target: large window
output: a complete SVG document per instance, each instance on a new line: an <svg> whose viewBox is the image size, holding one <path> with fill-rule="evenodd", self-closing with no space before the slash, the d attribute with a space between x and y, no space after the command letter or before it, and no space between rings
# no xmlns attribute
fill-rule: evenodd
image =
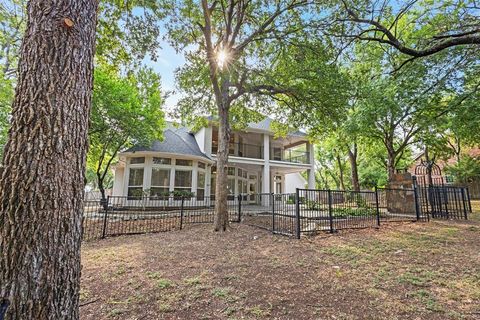
<svg viewBox="0 0 480 320"><path fill-rule="evenodd" d="M278 160L278 161L282 160L282 149L277 147L274 147L273 150L273 160Z"/></svg>
<svg viewBox="0 0 480 320"><path fill-rule="evenodd" d="M175 170L175 180L174 187L175 191L185 191L189 192L191 191L192 181L192 171L190 170Z"/></svg>
<svg viewBox="0 0 480 320"><path fill-rule="evenodd" d="M235 189L235 178L228 178L227 188L228 194L228 200L232 200L234 199Z"/></svg>
<svg viewBox="0 0 480 320"><path fill-rule="evenodd" d="M160 197L164 196L168 196L169 192L170 178L170 169L153 167L152 169L151 182L150 195L156 197L154 196Z"/></svg>
<svg viewBox="0 0 480 320"><path fill-rule="evenodd" d="M210 195L212 199L214 199L216 192L216 175L214 174L211 175L210 186Z"/></svg>
<svg viewBox="0 0 480 320"><path fill-rule="evenodd" d="M197 199L199 200L203 200L205 196L205 172L201 171L198 171L197 180Z"/></svg>
<svg viewBox="0 0 480 320"><path fill-rule="evenodd" d="M144 168L130 168L129 172L128 189L128 196L131 197L138 197L142 196L143 188L143 186Z"/></svg>

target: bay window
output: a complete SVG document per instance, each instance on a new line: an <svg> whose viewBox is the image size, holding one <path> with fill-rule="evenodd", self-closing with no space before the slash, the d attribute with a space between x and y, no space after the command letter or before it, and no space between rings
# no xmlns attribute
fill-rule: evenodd
<svg viewBox="0 0 480 320"><path fill-rule="evenodd" d="M166 168L154 167L152 169L151 180L150 195L153 197L164 197L169 195L170 177L170 169Z"/></svg>
<svg viewBox="0 0 480 320"><path fill-rule="evenodd" d="M175 172L174 190L177 191L191 192L192 182L192 171L190 170L180 170L176 169Z"/></svg>
<svg viewBox="0 0 480 320"><path fill-rule="evenodd" d="M197 199L201 201L204 199L205 195L205 172L201 171L198 171L197 176Z"/></svg>
<svg viewBox="0 0 480 320"><path fill-rule="evenodd" d="M128 194L127 192L128 197L141 197L143 193L143 185L144 169L143 167L141 168L130 168L129 172L128 187Z"/></svg>

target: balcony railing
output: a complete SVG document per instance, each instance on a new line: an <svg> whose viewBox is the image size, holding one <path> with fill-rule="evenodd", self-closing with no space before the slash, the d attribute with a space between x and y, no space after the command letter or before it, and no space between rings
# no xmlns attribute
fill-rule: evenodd
<svg viewBox="0 0 480 320"><path fill-rule="evenodd" d="M298 150L292 149L283 149L271 148L270 153L270 160L304 164L309 164L309 152L305 151ZM263 146L241 143L229 143L229 155L232 156L242 157L246 158L263 159ZM212 153L216 154L218 150L218 145L216 141L212 141Z"/></svg>
<svg viewBox="0 0 480 320"><path fill-rule="evenodd" d="M229 156L235 156L249 158L259 159L263 159L263 146L241 143L229 143ZM218 141L212 141L212 154L216 154L218 150Z"/></svg>
<svg viewBox="0 0 480 320"><path fill-rule="evenodd" d="M270 153L270 160L279 161L289 162L293 163L308 164L309 162L309 152L291 149L285 149L283 150L278 150L280 151L272 150Z"/></svg>

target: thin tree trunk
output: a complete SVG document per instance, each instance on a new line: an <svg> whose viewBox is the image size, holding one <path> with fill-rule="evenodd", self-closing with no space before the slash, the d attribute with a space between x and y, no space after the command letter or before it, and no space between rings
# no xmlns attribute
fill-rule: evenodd
<svg viewBox="0 0 480 320"><path fill-rule="evenodd" d="M355 191L360 191L359 177L358 175L357 150L357 145L358 144L354 143L352 151L349 147L348 153L349 155L349 160L351 168L351 177L353 189Z"/></svg>
<svg viewBox="0 0 480 320"><path fill-rule="evenodd" d="M104 184L104 180L101 174L97 171L97 180L98 188L100 192L101 196L100 204L103 206L104 210L106 210L108 209L108 205L106 197L105 190L103 184Z"/></svg>
<svg viewBox="0 0 480 320"><path fill-rule="evenodd" d="M97 0L31 0L27 5L28 21L26 31L20 52L18 83L12 109L12 120L3 160L4 169L0 181L0 299L8 299L9 305L4 319L78 319L79 286L80 278L80 253L88 121L91 102L92 78L97 5Z"/></svg>
<svg viewBox="0 0 480 320"><path fill-rule="evenodd" d="M426 166L427 180L427 185L433 185L432 172L433 163L431 163L429 153L428 146L426 146L425 149L425 156L426 162L427 168Z"/></svg>
<svg viewBox="0 0 480 320"><path fill-rule="evenodd" d="M336 157L339 168L339 177L341 190L345 190L344 175L344 167L341 160L340 155L336 154L338 155Z"/></svg>

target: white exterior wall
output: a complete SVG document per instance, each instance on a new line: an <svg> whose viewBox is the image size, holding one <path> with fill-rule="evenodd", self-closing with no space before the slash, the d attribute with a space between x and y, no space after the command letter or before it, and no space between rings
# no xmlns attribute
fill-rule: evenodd
<svg viewBox="0 0 480 320"><path fill-rule="evenodd" d="M206 128L201 128L199 131L194 134L194 136L199 147L201 151L205 153L206 132Z"/></svg>
<svg viewBox="0 0 480 320"><path fill-rule="evenodd" d="M124 181L124 172L125 168L121 167L117 167L115 170L114 175L114 180L112 194L114 196L121 196L123 195Z"/></svg>
<svg viewBox="0 0 480 320"><path fill-rule="evenodd" d="M307 184L307 182L300 173L288 173L290 174L285 174L285 184L284 182L285 189L285 193L294 193L296 192L296 188L305 188Z"/></svg>

